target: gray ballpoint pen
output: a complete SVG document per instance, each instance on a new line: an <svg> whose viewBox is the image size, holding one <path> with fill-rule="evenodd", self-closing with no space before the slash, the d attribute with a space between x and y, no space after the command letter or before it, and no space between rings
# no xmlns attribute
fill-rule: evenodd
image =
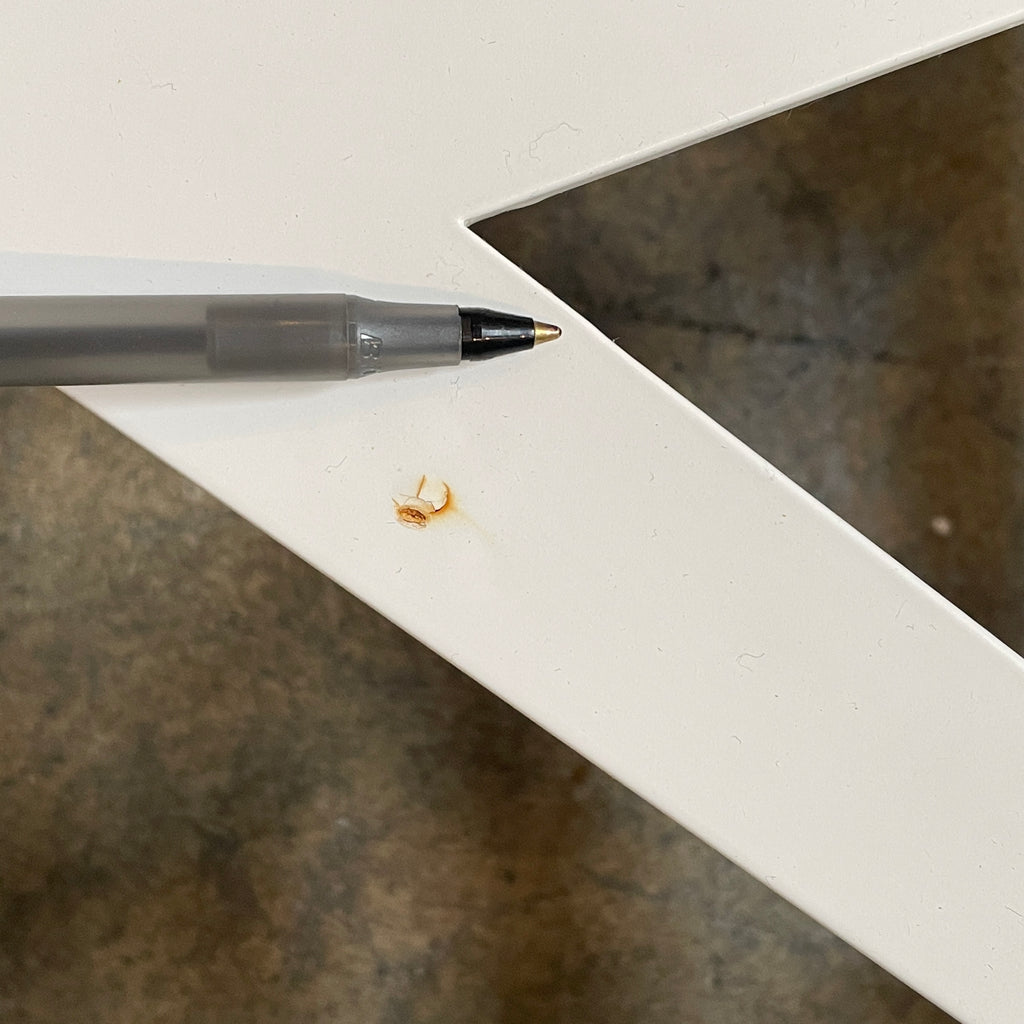
<svg viewBox="0 0 1024 1024"><path fill-rule="evenodd" d="M480 359L528 348L561 335L559 328L524 317L452 305L397 303L327 293L290 295L123 296L0 296L0 385L57 385L210 380L343 380L384 371L454 365L465 359Z"/></svg>

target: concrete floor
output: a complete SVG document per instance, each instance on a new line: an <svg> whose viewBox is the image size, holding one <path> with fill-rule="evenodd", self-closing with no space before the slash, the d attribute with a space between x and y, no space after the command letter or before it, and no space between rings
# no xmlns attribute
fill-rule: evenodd
<svg viewBox="0 0 1024 1024"><path fill-rule="evenodd" d="M55 391L3 391L0 400L0 1021L19 1022L318 1022L648 1022L652 1024L933 1024L950 1019L241 520ZM1016 648L1023 644L1021 448L1024 215L1024 34L1016 31L479 227L484 236L587 314L623 346Z"/></svg>

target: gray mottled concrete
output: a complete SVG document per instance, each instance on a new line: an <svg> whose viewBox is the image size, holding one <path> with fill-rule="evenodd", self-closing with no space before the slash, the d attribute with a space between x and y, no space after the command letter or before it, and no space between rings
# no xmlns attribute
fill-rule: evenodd
<svg viewBox="0 0 1024 1024"><path fill-rule="evenodd" d="M653 1024L939 1024L944 1015L165 467L53 391L2 391L0 404L0 1021L21 1022L447 1022L649 1022ZM1016 647L1021 644L1020 390L1023 99L1019 32L988 42L480 227L483 234L589 315L625 347Z"/></svg>

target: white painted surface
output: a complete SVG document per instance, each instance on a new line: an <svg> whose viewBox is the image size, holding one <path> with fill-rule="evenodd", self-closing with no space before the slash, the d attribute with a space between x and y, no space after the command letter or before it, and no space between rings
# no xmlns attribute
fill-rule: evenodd
<svg viewBox="0 0 1024 1024"><path fill-rule="evenodd" d="M47 2L6 7L0 40L0 245L0 285L7 292L355 289L367 294L486 301L564 324L564 340L532 354L442 373L338 385L175 386L75 390L74 395L965 1021L1017 1023L1024 1000L1024 681L1022 662L625 356L459 224L595 177L1024 19L1022 0L636 2L596 6L583 0L417 4L292 2ZM462 512L417 533L395 525L390 501L427 472L450 482Z"/></svg>

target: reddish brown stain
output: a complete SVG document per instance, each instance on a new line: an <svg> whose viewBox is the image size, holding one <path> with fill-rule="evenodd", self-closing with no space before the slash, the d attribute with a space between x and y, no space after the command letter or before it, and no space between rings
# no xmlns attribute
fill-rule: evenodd
<svg viewBox="0 0 1024 1024"><path fill-rule="evenodd" d="M424 497L422 493L427 482L427 475L422 475L414 495L401 495L393 500L396 518L401 524L413 529L425 529L431 519L449 512L455 507L451 490L446 482L440 481L429 490L429 497Z"/></svg>

